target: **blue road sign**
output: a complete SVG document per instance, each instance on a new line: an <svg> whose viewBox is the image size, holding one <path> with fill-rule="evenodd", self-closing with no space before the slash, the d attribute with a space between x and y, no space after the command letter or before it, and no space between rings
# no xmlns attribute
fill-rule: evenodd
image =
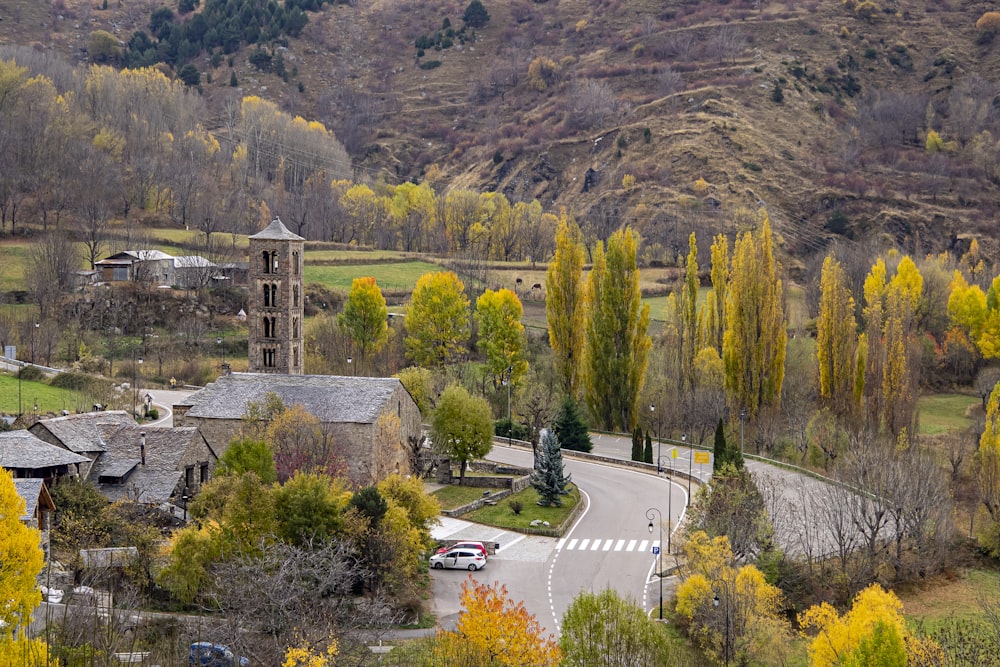
<svg viewBox="0 0 1000 667"><path fill-rule="evenodd" d="M660 551L660 547L658 545L654 545L652 548L652 554L655 555L659 555Z"/></svg>

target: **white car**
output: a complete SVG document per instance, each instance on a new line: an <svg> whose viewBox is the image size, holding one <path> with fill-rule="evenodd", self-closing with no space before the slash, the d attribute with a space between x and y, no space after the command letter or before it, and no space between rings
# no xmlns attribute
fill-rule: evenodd
<svg viewBox="0 0 1000 667"><path fill-rule="evenodd" d="M475 571L485 566L487 561L485 556L479 551L475 549L463 548L453 548L443 553L434 554L430 558L430 563L433 568L438 569L448 568L461 569L467 569L471 571Z"/></svg>

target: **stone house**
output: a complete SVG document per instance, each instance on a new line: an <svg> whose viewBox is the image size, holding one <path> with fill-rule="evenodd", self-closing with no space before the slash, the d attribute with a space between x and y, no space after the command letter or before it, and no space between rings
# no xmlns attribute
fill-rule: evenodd
<svg viewBox="0 0 1000 667"><path fill-rule="evenodd" d="M43 440L26 430L0 432L0 467L10 471L14 479L39 479L47 481L50 485L61 476L81 476L84 470L89 470L92 459Z"/></svg>
<svg viewBox="0 0 1000 667"><path fill-rule="evenodd" d="M232 440L239 437L249 402L263 403L268 393L275 393L286 406L300 405L309 413L317 417L334 442L347 465L347 474L354 483L364 485L375 483L394 473L412 474L414 454L419 447L422 435L420 412L409 393L396 378L382 378L306 375L282 375L270 373L233 373L222 377L173 407L175 424L197 427L213 450L222 456Z"/></svg>
<svg viewBox="0 0 1000 667"><path fill-rule="evenodd" d="M189 427L178 428L148 427L139 425L123 410L79 414L41 420L30 427L30 433L50 445L88 457L87 463L80 465L80 475L93 482L110 501L128 498L140 503L161 507L171 504L183 495L193 493L208 479L217 459L216 454L197 430Z"/></svg>

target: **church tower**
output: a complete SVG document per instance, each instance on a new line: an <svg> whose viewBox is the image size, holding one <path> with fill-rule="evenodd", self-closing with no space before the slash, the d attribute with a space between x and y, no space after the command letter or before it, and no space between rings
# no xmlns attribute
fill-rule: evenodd
<svg viewBox="0 0 1000 667"><path fill-rule="evenodd" d="M298 375L303 374L303 289L304 239L288 230L276 217L263 231L249 237L249 305L248 328L249 346L248 355L250 372Z"/></svg>

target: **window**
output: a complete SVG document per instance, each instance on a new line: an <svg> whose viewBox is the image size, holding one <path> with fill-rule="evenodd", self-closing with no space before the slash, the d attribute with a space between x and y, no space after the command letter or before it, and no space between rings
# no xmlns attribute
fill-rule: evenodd
<svg viewBox="0 0 1000 667"><path fill-rule="evenodd" d="M129 267L113 267L113 280L118 281L125 281L129 279Z"/></svg>
<svg viewBox="0 0 1000 667"><path fill-rule="evenodd" d="M292 366L297 367L300 365L299 358L299 350L297 346L293 346L293 358L294 362Z"/></svg>
<svg viewBox="0 0 1000 667"><path fill-rule="evenodd" d="M262 255L262 259L263 273L267 274L271 272L271 253L267 251L263 251Z"/></svg>
<svg viewBox="0 0 1000 667"><path fill-rule="evenodd" d="M292 268L294 276L299 274L299 253L296 251L292 253Z"/></svg>
<svg viewBox="0 0 1000 667"><path fill-rule="evenodd" d="M208 474L208 462L204 462L199 464L199 473L200 483L202 484L206 483L209 479Z"/></svg>
<svg viewBox="0 0 1000 667"><path fill-rule="evenodd" d="M299 338L299 333L298 318L292 318L292 338Z"/></svg>
<svg viewBox="0 0 1000 667"><path fill-rule="evenodd" d="M194 485L193 481L194 479L194 466L187 466L185 469L185 486L191 489Z"/></svg>
<svg viewBox="0 0 1000 667"><path fill-rule="evenodd" d="M278 273L278 253L274 250L271 254L271 273Z"/></svg>
<svg viewBox="0 0 1000 667"><path fill-rule="evenodd" d="M276 322L274 317L263 317L263 338L273 338L277 336L276 327Z"/></svg>
<svg viewBox="0 0 1000 667"><path fill-rule="evenodd" d="M299 304L299 290L298 285L293 285L293 306L298 308Z"/></svg>
<svg viewBox="0 0 1000 667"><path fill-rule="evenodd" d="M271 306L270 290L270 286L267 284L263 284L263 307L267 308Z"/></svg>
<svg viewBox="0 0 1000 667"><path fill-rule="evenodd" d="M262 350L262 356L263 366L267 368L271 368L275 367L275 350L267 348Z"/></svg>
<svg viewBox="0 0 1000 667"><path fill-rule="evenodd" d="M278 301L277 284L270 284L270 297L271 307L278 307Z"/></svg>

